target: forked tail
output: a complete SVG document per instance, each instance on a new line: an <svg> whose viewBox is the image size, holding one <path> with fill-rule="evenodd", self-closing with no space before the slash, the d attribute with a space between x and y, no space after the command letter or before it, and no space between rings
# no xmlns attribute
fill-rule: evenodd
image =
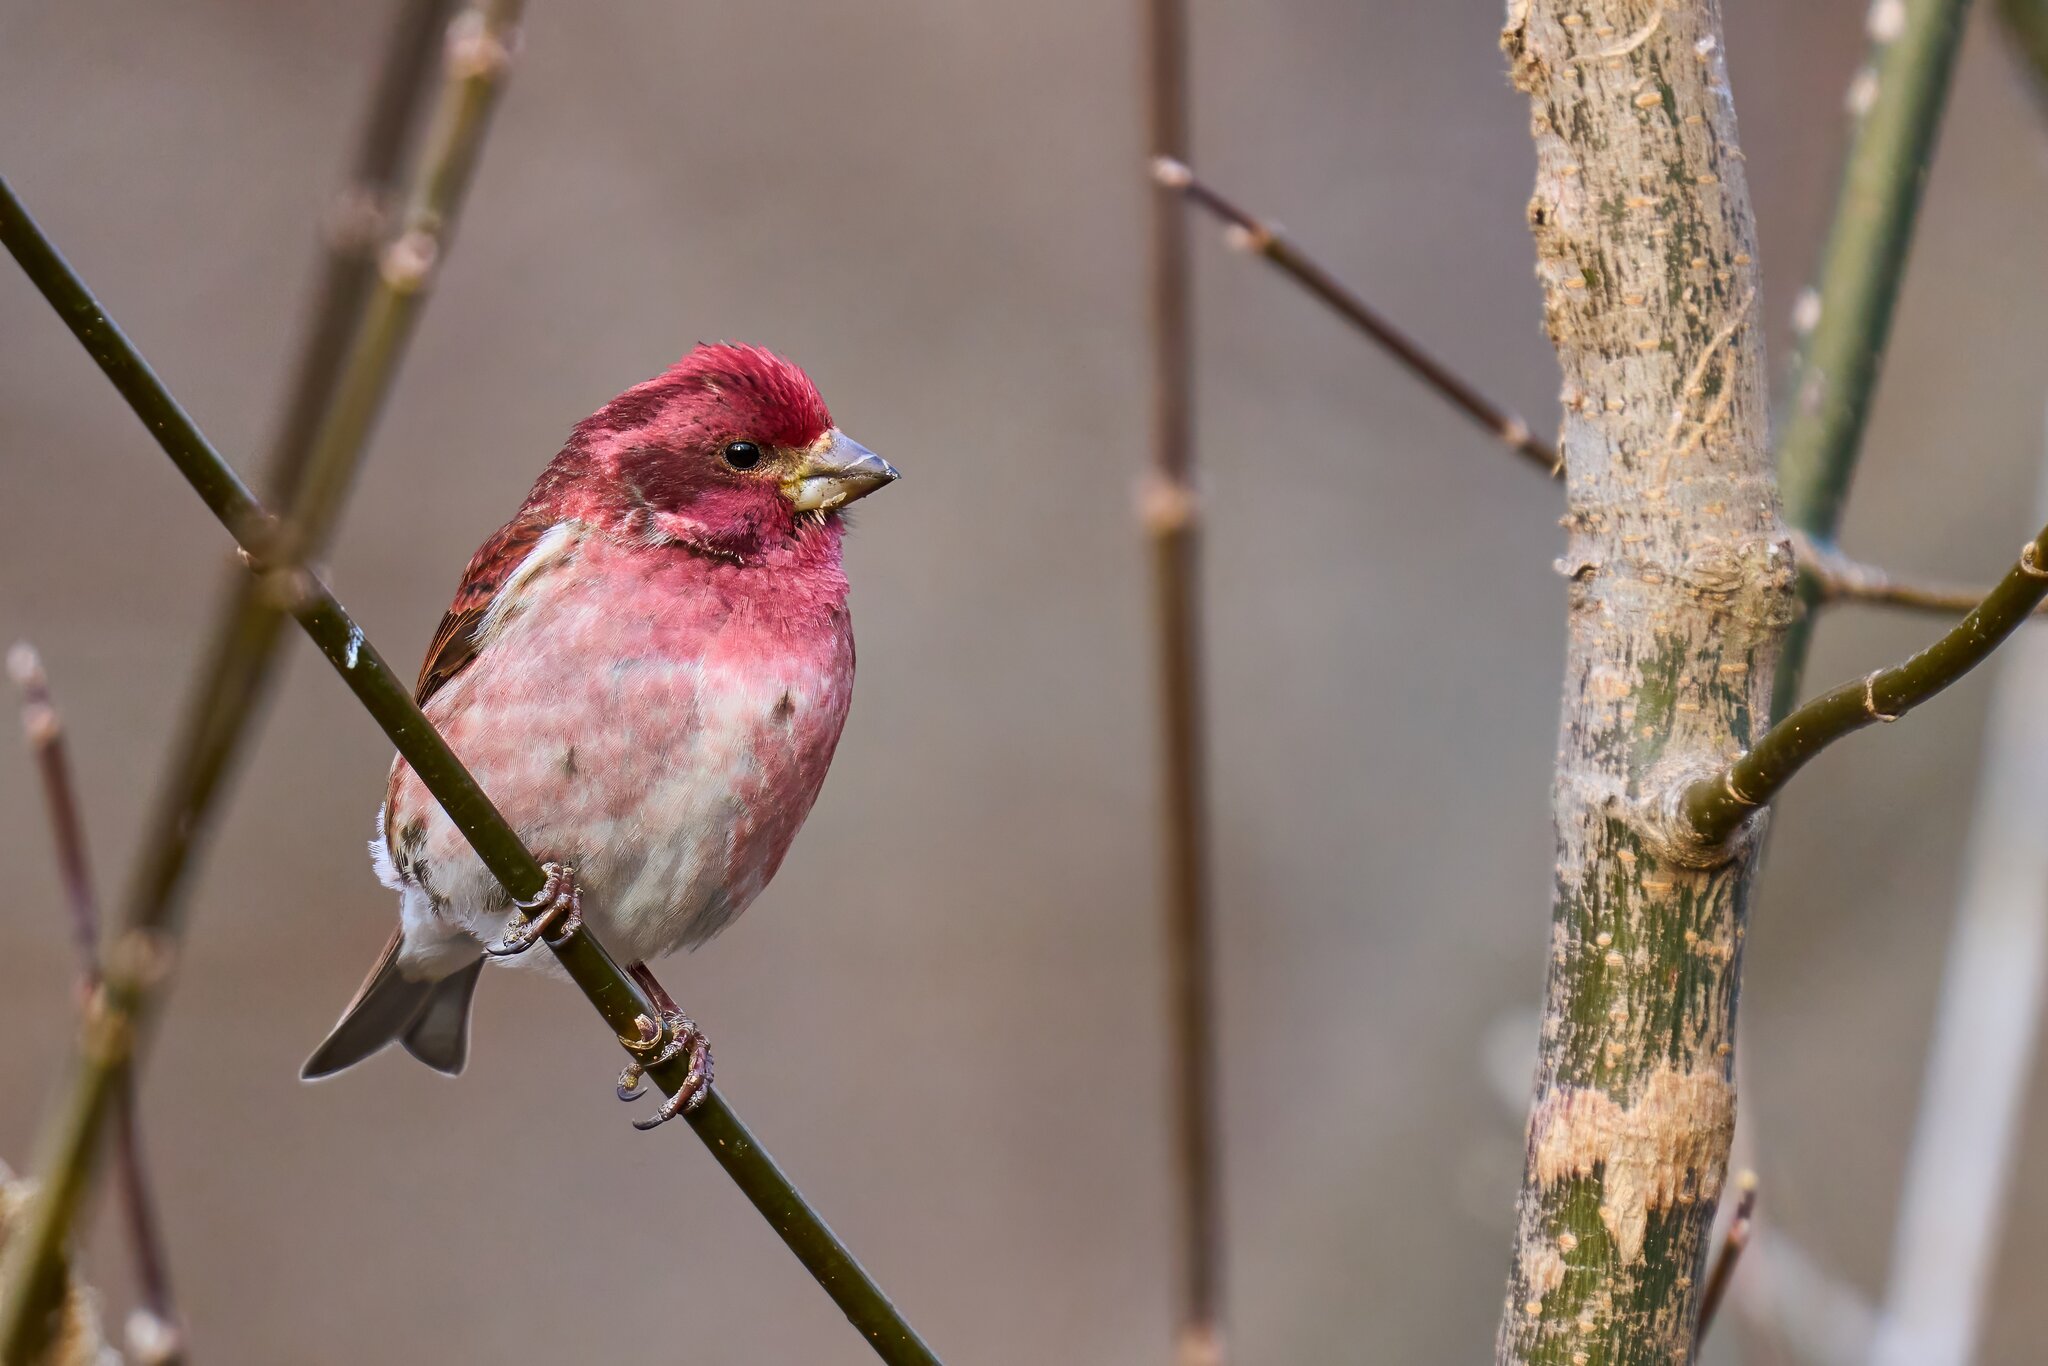
<svg viewBox="0 0 2048 1366"><path fill-rule="evenodd" d="M397 965L403 938L402 928L395 931L379 959L332 1031L302 1066L301 1078L312 1081L344 1071L397 1040L417 1060L446 1075L460 1074L466 1062L470 1007L484 960L481 956L459 971L438 980L412 981L401 974Z"/></svg>

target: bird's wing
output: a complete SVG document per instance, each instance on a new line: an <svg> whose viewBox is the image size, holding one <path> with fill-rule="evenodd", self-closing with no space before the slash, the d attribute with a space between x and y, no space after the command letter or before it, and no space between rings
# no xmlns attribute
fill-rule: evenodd
<svg viewBox="0 0 2048 1366"><path fill-rule="evenodd" d="M444 615L429 648L416 686L415 701L420 707L475 659L483 644L481 628L502 590L521 570L550 529L548 521L522 516L504 526L481 546L470 561L450 607Z"/></svg>

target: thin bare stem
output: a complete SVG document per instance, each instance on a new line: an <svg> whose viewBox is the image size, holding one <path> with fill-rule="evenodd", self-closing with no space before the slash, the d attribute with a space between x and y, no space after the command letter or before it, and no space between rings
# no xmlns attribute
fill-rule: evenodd
<svg viewBox="0 0 2048 1366"><path fill-rule="evenodd" d="M1224 1360L1221 1213L1211 880L1207 856L1209 827L1200 633L1199 505L1194 483L1193 323L1187 224L1173 191L1162 183L1151 204L1149 289L1152 331L1153 449L1139 517L1151 551L1160 745L1159 784L1163 815L1163 910L1167 951L1171 1077L1179 1234L1177 1359L1181 1366L1216 1366ZM1146 63L1145 106L1148 143L1154 158L1182 161L1188 145L1188 22L1185 0L1143 0Z"/></svg>
<svg viewBox="0 0 2048 1366"><path fill-rule="evenodd" d="M1689 784L1682 794L1682 812L1690 831L1708 846L1720 845L1759 808L1767 805L1805 764L1832 743L1867 726L1896 720L1950 686L1982 662L2048 598L2048 526L2023 546L2014 567L1951 631L1903 663L1841 685L1791 712L1723 770Z"/></svg>
<svg viewBox="0 0 2048 1366"><path fill-rule="evenodd" d="M1988 588L1905 579L1877 566L1851 558L1834 548L1820 545L1804 534L1793 530L1790 538L1801 579L1809 583L1809 591L1815 606L1848 603L1888 606L1947 616L1961 615L1973 609L1988 593ZM2035 615L2048 614L2048 602L2035 609Z"/></svg>
<svg viewBox="0 0 2048 1366"><path fill-rule="evenodd" d="M283 623L274 604L240 590L218 630L174 757L170 777L152 813L106 972L111 978L123 944L136 970L125 994L103 989L94 1000L111 1014L87 1021L87 1046L71 1093L60 1102L43 1135L42 1192L27 1232L10 1244L0 1273L13 1266L21 1274L0 1277L0 1360L10 1361L41 1333L60 1281L62 1247L89 1186L101 1131L110 1113L106 1100L131 1084L122 1076L94 1079L94 1063L104 1053L124 1073L134 1030L146 1026L158 985L166 978L182 919L182 899L191 857L272 674ZM331 535L362 452L419 315L424 293L463 202L503 79L524 0L477 0L448 26L438 103L407 200L402 232L380 257L378 274L300 471L287 447L279 460L294 489L284 523L234 528L243 537L260 534L271 561L297 565L318 554ZM81 338L120 336L40 233L9 189L0 205L0 226L17 258ZM122 341L93 352L105 372L156 433L184 417L136 352ZM207 470L198 477L217 484L222 472Z"/></svg>
<svg viewBox="0 0 2048 1366"><path fill-rule="evenodd" d="M1699 1345L1704 1342L1725 1297L1740 1259L1751 1238L1759 1182L1755 1171L1744 1170L1737 1178L1738 1199L1719 1254L1711 1270L1702 1294L1699 1318L1695 1336L1695 1356Z"/></svg>
<svg viewBox="0 0 2048 1366"><path fill-rule="evenodd" d="M88 991L98 975L99 912L91 878L83 828L70 767L61 716L50 697L46 676L38 652L25 641L11 648L8 657L9 673L22 695L22 723L25 738L36 761L43 789L82 982Z"/></svg>
<svg viewBox="0 0 2048 1366"><path fill-rule="evenodd" d="M41 776L77 952L81 1002L89 1002L99 983L99 911L61 718L51 698L44 670L36 651L24 641L9 651L8 668L23 697L22 724ZM144 1317L131 1325L131 1354L153 1366L175 1366L184 1360L182 1321L173 1297L159 1216L143 1160L136 1097L131 1083L117 1098L116 1157L120 1202L127 1225Z"/></svg>
<svg viewBox="0 0 2048 1366"><path fill-rule="evenodd" d="M1166 155L1154 160L1153 177L1159 186L1175 191L1226 224L1225 239L1233 248L1260 256L1377 344L1415 377L1496 437L1506 448L1557 478L1564 472L1557 448L1537 437L1526 422L1490 398L1426 350L1293 241L1273 222L1256 216L1198 177L1186 163Z"/></svg>
<svg viewBox="0 0 2048 1366"><path fill-rule="evenodd" d="M0 239L108 376L207 507L238 540L247 562L258 569L266 598L297 620L514 900L531 901L547 882L541 866L413 701L410 687L393 671L318 577L302 565L267 558L277 524L192 420L0 180ZM936 1358L715 1091L685 1117L692 1130L883 1360L897 1366L936 1364ZM124 1075L151 986L165 970L167 937L145 925L117 934L105 959L106 973L85 1030L80 1071L44 1141L44 1191L73 1186L62 1199L72 1209L85 1183L93 1144L118 1076ZM652 1061L671 1037L649 995L622 971L592 933L568 931L559 922L548 931L547 944L626 1049L669 1096L689 1081L688 1058ZM30 1292L31 1266L11 1245L0 1267L0 1292L11 1334ZM10 1340L0 1355L11 1366L24 1355ZM47 1223L51 1195L39 1196L36 1220Z"/></svg>
<svg viewBox="0 0 2048 1366"><path fill-rule="evenodd" d="M1801 300L1794 317L1803 335L1790 391L1793 399L1776 443L1784 521L1821 545L1835 541L1888 342L1893 314L1969 5L1968 0L1921 0L1911 4L1887 2L1870 7L1870 57L1851 85L1849 103L1857 119L1834 215L1814 286ZM1813 625L1810 611L1791 625L1777 679L1773 716L1786 716L1799 696ZM1812 606L1809 583L1800 585L1802 603Z"/></svg>

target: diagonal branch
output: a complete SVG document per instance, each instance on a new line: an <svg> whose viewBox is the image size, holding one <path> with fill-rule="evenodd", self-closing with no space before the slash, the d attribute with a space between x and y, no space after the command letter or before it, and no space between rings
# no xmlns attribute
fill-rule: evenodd
<svg viewBox="0 0 2048 1366"><path fill-rule="evenodd" d="M1822 546L1801 532L1789 533L1794 555L1802 580L1809 581L1816 607L1845 602L1889 606L1922 612L1953 616L1969 612L1988 594L1986 588L1904 579L1880 567L1850 557L1830 546ZM2048 611L2048 602L2034 612L2038 616Z"/></svg>
<svg viewBox="0 0 2048 1366"><path fill-rule="evenodd" d="M260 571L265 596L296 618L513 899L531 901L546 882L540 865L412 700L411 693L320 580L304 566L263 560L276 523L196 425L0 181L0 238L120 391L179 470ZM936 1363L936 1358L715 1091L686 1116L692 1130L886 1363ZM147 926L131 926L116 938L107 956L105 980L88 1024L78 1083L62 1114L49 1161L43 1169L52 1179L82 1186L93 1134L105 1112L115 1079L124 1073L150 989L164 968L164 935ZM650 1028L661 1013L589 932L561 933L557 924L547 941L557 960L637 1061L646 1061L669 1041L667 1028ZM647 1073L671 1096L686 1082L690 1063L679 1058L651 1064ZM22 1269L10 1255L4 1291L10 1305L23 1294Z"/></svg>
<svg viewBox="0 0 2048 1366"><path fill-rule="evenodd" d="M448 27L440 97L407 203L404 232L382 256L364 317L347 328L351 341L300 466L288 432L278 461L283 482L294 485L288 520L265 530L267 554L293 564L320 552L333 529L359 458L418 316L428 281L461 206L502 80L523 0L478 0ZM169 780L152 813L124 909L122 937L137 957L136 1000L111 1018L88 1017L88 1034L122 1035L145 1022L182 922L182 895L194 850L270 678L283 625L274 604L238 590L217 629L201 685L180 737ZM44 1133L44 1171L63 1178L44 1182L34 1218L0 1265L21 1273L0 1279L0 1359L37 1336L59 1282L62 1248L88 1186L107 1109L81 1076ZM0 225L24 266L35 256L43 270L30 272L79 335L117 334L8 192L0 206ZM156 433L187 419L126 342L94 353L102 368ZM379 81L387 97L400 83L395 75ZM396 137L377 152L399 156Z"/></svg>
<svg viewBox="0 0 2048 1366"><path fill-rule="evenodd" d="M1152 163L1156 183L1180 194L1226 224L1226 240L1237 249L1259 255L1380 346L1415 377L1496 437L1506 448L1556 477L1563 473L1562 459L1555 448L1532 433L1527 423L1491 399L1428 352L1285 235L1276 223L1258 218L1197 177L1187 164L1164 155Z"/></svg>
<svg viewBox="0 0 2048 1366"><path fill-rule="evenodd" d="M78 958L81 1003L89 1002L99 980L99 912L60 714L54 706L38 653L26 641L13 647L8 656L9 670L23 696L22 725L40 772ZM176 1366L184 1360L182 1320L173 1298L160 1221L143 1157L132 1077L117 1099L116 1158L121 1204L127 1224L142 1308L128 1325L132 1354L154 1366Z"/></svg>
<svg viewBox="0 0 2048 1366"><path fill-rule="evenodd" d="M1841 685L1791 712L1724 769L1686 785L1679 800L1688 834L1712 848L1729 838L1755 811L1769 804L1802 767L1833 742L1876 723L1894 721L1947 688L1983 661L2048 598L2048 526L2022 549L2014 566L1994 589L1948 633L1903 663Z"/></svg>

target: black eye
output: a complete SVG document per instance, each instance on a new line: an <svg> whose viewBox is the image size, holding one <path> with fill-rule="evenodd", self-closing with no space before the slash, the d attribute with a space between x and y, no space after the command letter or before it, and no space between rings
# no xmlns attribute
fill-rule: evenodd
<svg viewBox="0 0 2048 1366"><path fill-rule="evenodd" d="M723 458L730 467L739 470L751 470L762 460L762 452L757 443L742 441L728 444L723 451Z"/></svg>

